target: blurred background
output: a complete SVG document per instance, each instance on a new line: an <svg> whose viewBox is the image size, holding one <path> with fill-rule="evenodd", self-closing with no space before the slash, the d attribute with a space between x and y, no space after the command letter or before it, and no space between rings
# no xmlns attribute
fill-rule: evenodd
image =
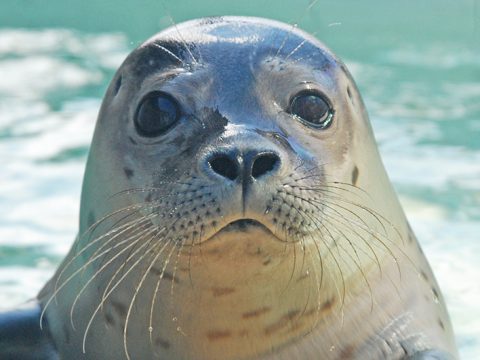
<svg viewBox="0 0 480 360"><path fill-rule="evenodd" d="M453 322L462 359L480 359L480 4L480 0L406 0L402 1L368 0L320 0L310 9L308 0L250 0L233 2L225 0L103 0L1 0L0 5L0 307L9 307L33 297L50 276L72 243L76 234L81 182L88 148L101 98L116 69L130 50L155 33L175 22L211 15L245 15L267 17L298 25L323 41L347 63L364 97L387 169L414 229L430 261L445 296Z"/></svg>

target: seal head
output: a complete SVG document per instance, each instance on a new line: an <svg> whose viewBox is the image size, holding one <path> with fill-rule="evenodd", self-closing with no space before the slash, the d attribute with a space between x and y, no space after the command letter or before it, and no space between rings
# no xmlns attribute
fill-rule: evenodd
<svg viewBox="0 0 480 360"><path fill-rule="evenodd" d="M257 18L224 17L203 19L180 24L153 37L130 54L116 74L104 98L95 131L84 180L78 238L59 270L38 297L58 351L65 358L78 358L83 351L88 359L137 359L162 358L175 359L300 358L305 359L398 358L433 349L455 353L450 324L437 285L410 229L383 167L361 97L345 66L321 42L292 26ZM386 347L386 339L396 339Z"/></svg>

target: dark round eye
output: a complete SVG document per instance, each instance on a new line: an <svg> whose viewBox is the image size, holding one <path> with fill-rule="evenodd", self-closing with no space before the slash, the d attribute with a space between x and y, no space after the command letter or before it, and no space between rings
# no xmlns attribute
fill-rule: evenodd
<svg viewBox="0 0 480 360"><path fill-rule="evenodd" d="M327 102L323 97L316 93L303 91L293 97L290 103L289 112L307 125L319 129L326 129L331 125L333 118L333 111Z"/></svg>
<svg viewBox="0 0 480 360"><path fill-rule="evenodd" d="M149 94L142 100L136 113L134 122L137 131L141 136L148 137L155 137L160 135L173 126L178 120L181 114L179 106L175 99L171 95L160 92L154 92Z"/></svg>

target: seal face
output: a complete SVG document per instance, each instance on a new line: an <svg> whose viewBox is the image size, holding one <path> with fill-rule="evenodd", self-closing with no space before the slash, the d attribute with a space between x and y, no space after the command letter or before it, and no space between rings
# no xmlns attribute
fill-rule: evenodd
<svg viewBox="0 0 480 360"><path fill-rule="evenodd" d="M344 65L320 41L289 25L257 18L226 17L191 21L163 31L132 52L117 72L105 96L98 120L84 178L79 237L57 272L38 297L60 358L117 359L237 359L241 358L308 359L397 359L439 351L456 355L451 326L435 280L407 222L382 165L359 92Z"/></svg>

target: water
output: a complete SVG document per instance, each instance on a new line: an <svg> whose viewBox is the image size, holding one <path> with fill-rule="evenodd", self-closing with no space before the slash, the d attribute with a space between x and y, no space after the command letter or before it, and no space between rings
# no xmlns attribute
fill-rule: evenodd
<svg viewBox="0 0 480 360"><path fill-rule="evenodd" d="M208 15L233 14L264 16L289 22L298 21L301 27L317 35L347 62L364 96L387 169L442 288L453 320L462 359L480 359L480 353L480 182L480 3L475 0L448 1L444 0L404 1L398 4L377 0L320 1L307 12L307 1L286 2L266 1L232 3L228 1L160 1L70 2L50 0L48 8L43 2L1 0L0 12L0 305L7 307L33 297L52 273L75 237L82 174L95 119L103 93L116 68L128 52L142 40L170 24L170 16L177 21Z"/></svg>

